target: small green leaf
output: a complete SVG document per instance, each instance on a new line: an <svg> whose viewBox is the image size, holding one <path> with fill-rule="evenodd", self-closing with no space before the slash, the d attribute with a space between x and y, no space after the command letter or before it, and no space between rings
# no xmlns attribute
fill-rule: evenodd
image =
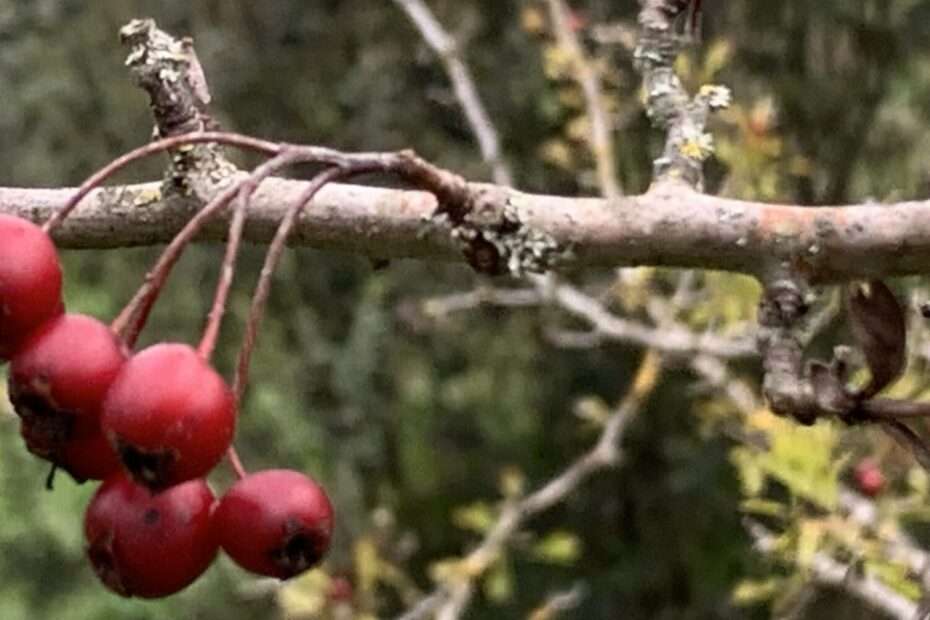
<svg viewBox="0 0 930 620"><path fill-rule="evenodd" d="M901 565L888 562L876 561L867 561L865 564L866 572L874 576L891 588L910 599L916 601L920 599L922 595L921 587L908 576L910 571L907 567Z"/></svg>
<svg viewBox="0 0 930 620"><path fill-rule="evenodd" d="M508 602L512 599L514 590L514 581L512 571L509 563L503 559L494 564L487 574L483 582L483 589L485 594L490 601L499 604Z"/></svg>
<svg viewBox="0 0 930 620"><path fill-rule="evenodd" d="M740 511L761 516L765 516L783 519L788 516L788 510L784 505L778 502L774 501L757 498L753 498L742 501L740 505Z"/></svg>
<svg viewBox="0 0 930 620"><path fill-rule="evenodd" d="M739 476L742 488L743 494L749 497L757 497L764 491L766 475L764 470L758 463L758 455L752 451L746 448L739 447L732 450L730 456L732 462L736 468Z"/></svg>
<svg viewBox="0 0 930 620"><path fill-rule="evenodd" d="M482 534L488 531L494 520L494 512L488 504L483 502L476 502L472 504L458 508L453 512L452 519L453 524L458 528Z"/></svg>
<svg viewBox="0 0 930 620"><path fill-rule="evenodd" d="M820 544L824 537L825 531L822 524L816 521L803 521L799 524L797 537L796 560L799 566L806 567L810 565L820 548Z"/></svg>
<svg viewBox="0 0 930 620"><path fill-rule="evenodd" d="M833 457L839 433L833 425L824 423L811 427L801 427L780 419L770 431L771 450L760 455L757 462L768 475L784 484L792 493L809 501L826 510L834 510L838 499L837 475L843 464Z"/></svg>
<svg viewBox="0 0 930 620"><path fill-rule="evenodd" d="M731 594L731 599L734 604L738 606L749 606L764 602L772 599L781 588L782 580L777 578L772 578L764 580L757 580L747 579L738 583Z"/></svg>
<svg viewBox="0 0 930 620"><path fill-rule="evenodd" d="M533 546L533 555L543 561L554 564L571 565L581 556L581 541L574 533L563 531L557 531L549 534Z"/></svg>

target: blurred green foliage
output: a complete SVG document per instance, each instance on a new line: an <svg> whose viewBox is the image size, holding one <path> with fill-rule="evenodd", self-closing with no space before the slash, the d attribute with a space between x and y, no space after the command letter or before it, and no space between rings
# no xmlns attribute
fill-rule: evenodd
<svg viewBox="0 0 930 620"><path fill-rule="evenodd" d="M386 618L430 585L431 565L466 550L494 518L502 477L518 475L528 489L546 480L595 441L596 433L571 414L576 400L595 397L611 403L620 396L642 352L612 343L588 350L560 349L544 337L554 311L482 308L437 320L421 317L419 301L474 286L477 279L463 267L402 261L376 272L363 258L299 249L290 251L277 278L236 440L247 467L291 466L319 477L331 492L340 517L334 549L326 567L280 590L252 579L224 560L188 591L161 602L121 600L99 587L83 559L80 515L92 488L59 477L54 494L43 491L46 467L23 453L9 408L0 410L0 619L310 618L324 603L329 574L350 576L358 609ZM144 96L128 81L116 33L132 17L152 16L170 33L193 36L213 93L215 115L224 127L265 137L362 150L414 147L423 155L473 178L489 177L440 66L393 3L365 0L183 1L0 0L0 185L42 186L72 185L119 153L148 140L151 125ZM794 511L799 501L830 509L843 454L873 450L870 438L847 441L838 429L791 429L749 419L772 438L772 452L752 453L718 431L734 414L718 395L691 389L692 375L673 368L626 436L623 468L596 476L580 493L531 524L531 538L518 544L491 572L469 618L524 617L550 594L581 580L588 593L575 617L632 620L767 617L794 571L770 578L740 524L743 511L789 521L784 534L798 554L833 533ZM718 156L708 166L708 189L729 196L810 204L921 197L930 185L930 12L928 0L707 1L703 44L678 64L691 87L712 79L729 85L736 95L733 108L714 122ZM528 0L431 1L441 20L460 37L521 188L552 193L592 194L593 164L580 137L584 111L577 89L560 70L541 5ZM661 140L643 116L628 44L597 44L597 25L634 26L636 3L592 0L573 4L587 22L587 44L605 68L606 94L618 126L618 174L628 192L644 190ZM65 253L69 308L111 318L131 295L158 249ZM211 298L221 247L191 247L147 328L145 340L195 340ZM701 278L707 295L688 318L696 327L726 327L752 318L758 287L745 279L710 273ZM217 357L221 371L230 370L263 248L247 248ZM616 308L640 317L652 289L618 288ZM161 162L150 162L125 178L158 179ZM609 285L612 273L589 273L584 282ZM759 370L751 363L737 372L753 378ZM214 481L222 488L229 474L221 470Z"/></svg>

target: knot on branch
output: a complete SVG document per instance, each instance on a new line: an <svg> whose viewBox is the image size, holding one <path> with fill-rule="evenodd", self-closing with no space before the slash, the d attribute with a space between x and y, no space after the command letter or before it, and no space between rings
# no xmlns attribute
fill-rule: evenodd
<svg viewBox="0 0 930 620"><path fill-rule="evenodd" d="M131 48L126 63L136 83L149 94L158 137L167 137L210 129L213 123L206 111L211 99L203 70L189 38L179 40L157 28L153 19L134 19L120 30L120 41Z"/></svg>
<svg viewBox="0 0 930 620"><path fill-rule="evenodd" d="M764 370L763 391L772 411L778 415L790 417L807 426L821 418L834 417L850 425L868 423L876 425L910 450L924 467L930 468L930 452L925 441L903 421L911 418L930 417L930 403L874 397L903 373L906 355L906 323L903 310L892 291L881 281L857 283L847 288L846 309L853 336L870 373L869 381L860 389L849 384L851 349L845 346L835 347L832 361L811 360L804 363L802 319L809 307L804 291L796 282L781 279L769 286L760 302L758 319L760 327L759 344Z"/></svg>
<svg viewBox="0 0 930 620"><path fill-rule="evenodd" d="M758 323L765 328L792 328L808 312L809 308L805 293L799 285L791 280L783 279L775 282L767 287L760 302L758 316Z"/></svg>
<svg viewBox="0 0 930 620"><path fill-rule="evenodd" d="M521 214L520 195L512 190L491 186L472 190L468 210L463 213L452 213L440 209L431 217L434 223L449 226L451 237L455 240L467 261L477 272L492 275L508 274L517 277L530 273L544 273L570 260L572 256L571 249L558 242L554 237L527 224Z"/></svg>

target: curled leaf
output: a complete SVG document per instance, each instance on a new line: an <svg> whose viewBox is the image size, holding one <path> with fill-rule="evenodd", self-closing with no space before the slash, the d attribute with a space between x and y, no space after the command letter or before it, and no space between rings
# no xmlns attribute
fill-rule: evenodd
<svg viewBox="0 0 930 620"><path fill-rule="evenodd" d="M882 281L874 281L855 283L847 290L847 313L852 333L867 362L871 375L870 381L859 393L859 398L866 399L875 395L900 375L904 368L906 347L906 329L904 312L893 292Z"/></svg>
<svg viewBox="0 0 930 620"><path fill-rule="evenodd" d="M930 448L923 438L908 426L897 420L883 420L879 423L881 429L888 435L911 452L917 462L922 466L924 470L930 472Z"/></svg>

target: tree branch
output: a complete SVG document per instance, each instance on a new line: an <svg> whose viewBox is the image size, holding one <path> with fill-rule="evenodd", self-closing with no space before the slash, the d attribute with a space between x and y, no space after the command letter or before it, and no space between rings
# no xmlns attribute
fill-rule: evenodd
<svg viewBox="0 0 930 620"><path fill-rule="evenodd" d="M756 203L699 195L680 185L662 185L653 192L612 201L529 194L497 186L478 184L488 199L485 209L498 221L507 215L524 231L504 234L504 240L520 245L520 233L527 244L529 234L552 242L561 258L539 267L562 269L594 266L647 265L724 270L760 276L787 263L805 275L812 284L930 272L930 201L877 205L814 208ZM319 194L316 208L302 218L295 230L294 243L388 258L410 257L461 260L449 227L431 221L438 207L436 197L424 192L333 184ZM56 233L56 242L64 248L112 248L159 244L169 241L202 203L196 198L176 196L164 199L158 183L109 187L92 193ZM276 223L307 184L283 179L269 179L254 196L247 215L245 239L266 244L273 236ZM38 189L0 188L0 212L41 222L64 205L74 189ZM220 217L207 228L202 239L223 239L229 221Z"/></svg>
<svg viewBox="0 0 930 620"><path fill-rule="evenodd" d="M534 492L520 499L507 501L496 520L480 544L457 563L452 575L441 583L435 591L401 616L397 620L417 620L435 614L436 618L452 620L458 618L470 600L476 579L481 576L496 562L515 534L528 520L560 503L573 493L596 472L619 465L624 457L620 442L629 423L656 387L661 371L661 356L650 351L644 358L628 391L607 419L597 443L587 452Z"/></svg>
<svg viewBox="0 0 930 620"><path fill-rule="evenodd" d="M815 553L807 569L810 577L817 584L839 589L858 599L873 609L881 612L897 620L918 620L924 616L918 614L919 608L917 604L892 589L877 579L868 575L860 574L856 567L842 564L825 553ZM760 524L750 522L747 527L754 539L758 550L764 553L771 553L777 543L773 534Z"/></svg>
<svg viewBox="0 0 930 620"><path fill-rule="evenodd" d="M605 198L612 199L620 196L624 193L617 175L613 136L614 130L604 103L600 77L595 66L587 56L578 38L568 23L568 7L563 0L548 0L547 4L554 33L558 44L568 55L570 59L572 76L583 94L589 126L589 145L596 164L598 183Z"/></svg>
<svg viewBox="0 0 930 620"><path fill-rule="evenodd" d="M460 103L469 125L478 143L483 158L491 167L495 183L503 185L513 185L512 176L508 165L502 156L499 135L479 95L470 71L463 59L462 51L454 39L436 19L429 7L421 0L393 0L405 12L426 43L441 60L450 79L457 99Z"/></svg>

